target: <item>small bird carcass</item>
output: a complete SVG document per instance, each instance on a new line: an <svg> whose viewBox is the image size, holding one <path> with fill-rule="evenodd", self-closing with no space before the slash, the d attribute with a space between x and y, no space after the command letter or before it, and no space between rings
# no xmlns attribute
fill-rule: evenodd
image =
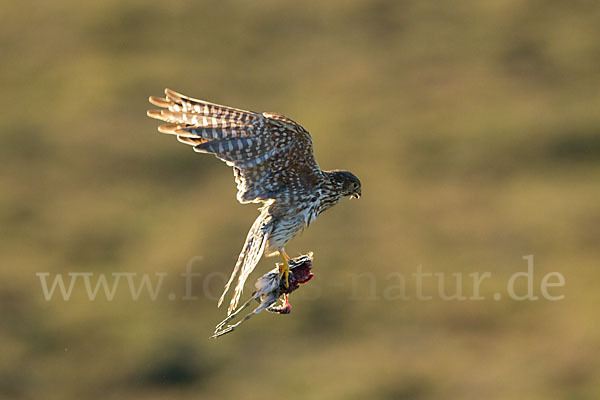
<svg viewBox="0 0 600 400"><path fill-rule="evenodd" d="M279 265L259 278L255 284L256 290L251 298L237 310L216 326L216 328L212 338L216 338L231 332L248 319L266 309L268 311L281 314L289 314L291 311L291 305L288 299L289 294L298 288L302 284L306 283L312 279L314 275L311 271L312 267L313 254L309 253L290 260L288 261L290 269L289 278L287 288L281 273ZM259 304L253 311L246 315L243 319L232 325L226 325L236 317L241 311L250 306L255 299ZM275 304L281 299L282 304Z"/></svg>

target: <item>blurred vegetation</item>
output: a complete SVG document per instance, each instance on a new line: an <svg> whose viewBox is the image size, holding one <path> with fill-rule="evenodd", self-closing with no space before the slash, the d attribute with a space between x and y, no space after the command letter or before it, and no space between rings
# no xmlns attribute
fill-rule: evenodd
<svg viewBox="0 0 600 400"><path fill-rule="evenodd" d="M1 306L0 399L195 399L200 398L459 399L596 399L600 397L600 326L597 316L600 247L600 3L593 1L477 1L447 2L356 0L306 4L274 1L158 2L137 0L90 2L63 1L5 2L0 13L1 79L0 158ZM156 132L156 123L145 116L148 95L160 95L164 86L214 102L255 110L280 112L294 118L312 132L321 167L352 169L363 181L363 199L340 204L287 247L291 255L314 251L316 279L293 296L294 312L288 318L261 314L235 333L216 342L206 339L225 312L214 307L222 281L193 280L198 301L167 300L166 293L182 294L185 264L196 255L205 257L193 267L205 277L217 272L229 274L256 209L237 204L231 171L212 157L203 157ZM101 296L90 302L77 285L72 301L45 301L36 272L167 273L159 299L134 301L122 289L111 302ZM486 301L392 301L381 298L391 272L413 273L419 264L427 272L493 272L481 289ZM493 301L492 294L503 289L510 274L525 270L527 253L535 256L536 290L544 273L557 270L566 277L563 301ZM369 280L362 280L354 298L351 277L366 270L374 275L378 299L371 299ZM265 259L250 280L272 267L273 260Z"/></svg>

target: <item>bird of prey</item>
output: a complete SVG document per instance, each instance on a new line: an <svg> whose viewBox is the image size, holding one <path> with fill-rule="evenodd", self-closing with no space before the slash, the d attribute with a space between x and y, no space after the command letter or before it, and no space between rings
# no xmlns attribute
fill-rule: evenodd
<svg viewBox="0 0 600 400"><path fill-rule="evenodd" d="M240 203L262 203L260 214L251 227L229 280L218 303L220 306L234 279L238 276L237 283L228 310L228 315L236 308L246 280L264 254L271 255L278 253L284 262L280 267L283 280L287 286L290 260L284 248L288 242L305 228L323 212L336 204L344 197L357 198L361 197L361 181L349 171L339 170L324 171L320 169L314 156L312 139L308 131L288 117L270 112L260 113L233 108L187 97L166 88L164 98L151 96L148 101L161 109L147 111L147 116L167 122L158 127L159 132L176 136L179 141L192 146L195 152L212 154L232 167L238 191L237 198Z"/></svg>

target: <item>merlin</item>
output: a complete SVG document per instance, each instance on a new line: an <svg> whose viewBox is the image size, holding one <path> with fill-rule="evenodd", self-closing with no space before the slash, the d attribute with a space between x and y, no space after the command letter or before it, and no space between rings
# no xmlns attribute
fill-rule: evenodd
<svg viewBox="0 0 600 400"><path fill-rule="evenodd" d="M261 203L260 214L251 227L232 273L218 302L219 307L237 275L237 282L228 310L229 315L236 308L246 280L264 253L268 256L278 253L283 261L279 268L287 288L290 258L284 250L288 242L307 227L322 213L336 204L344 197L357 198L361 197L361 182L353 173L343 170L321 170L314 155L312 138L307 130L289 118L282 115L268 112L260 113L233 108L187 97L166 88L164 98L151 96L148 101L161 109L148 111L147 116L167 122L157 128L159 132L176 136L178 141L192 146L195 152L212 154L232 167L237 185L237 200L241 203Z"/></svg>

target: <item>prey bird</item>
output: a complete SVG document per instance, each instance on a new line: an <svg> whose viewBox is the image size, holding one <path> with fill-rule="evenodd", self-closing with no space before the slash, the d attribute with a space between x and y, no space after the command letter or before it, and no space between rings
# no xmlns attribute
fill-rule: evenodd
<svg viewBox="0 0 600 400"><path fill-rule="evenodd" d="M234 279L238 278L228 310L228 316L237 307L245 282L263 255L279 254L283 262L278 268L287 288L290 258L285 251L286 244L326 210L338 203L344 197L357 198L361 197L361 182L353 173L342 170L320 170L314 155L312 138L308 131L289 118L282 115L268 112L260 113L233 108L187 97L166 88L164 98L151 96L148 101L161 109L148 111L147 116L167 122L158 127L159 132L176 136L179 141L192 146L195 152L212 154L232 167L238 191L237 198L240 203L262 203L260 214L251 227L230 278L218 302L220 306Z"/></svg>

